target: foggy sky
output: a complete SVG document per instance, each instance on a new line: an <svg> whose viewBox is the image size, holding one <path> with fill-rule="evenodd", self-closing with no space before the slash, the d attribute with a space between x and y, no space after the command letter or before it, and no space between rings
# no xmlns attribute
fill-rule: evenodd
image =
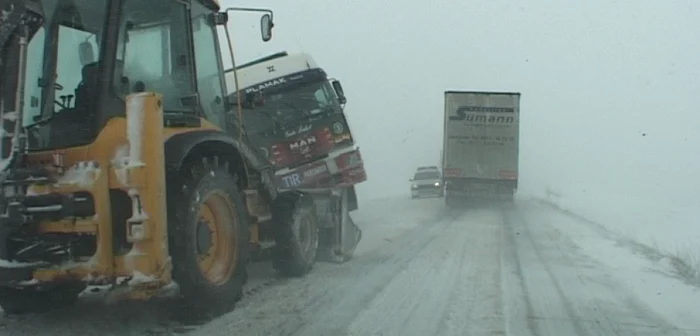
<svg viewBox="0 0 700 336"><path fill-rule="evenodd" d="M224 1L222 5L268 7L275 11L274 39L265 44L260 41L259 16L244 13L232 15L237 62L241 63L282 50L309 52L330 76L340 79L348 97L347 114L368 169L368 181L358 188L362 199L409 193L409 178L417 166L438 164L442 142L443 94L444 90L488 90L521 92L521 131L520 182L521 192L541 194L548 187L567 193L596 192L604 190L662 194L679 202L699 204L698 177L700 170L700 110L700 3L689 0L657 1L567 1L563 0L495 1L437 1L430 5L424 1L271 0L267 1Z"/></svg>

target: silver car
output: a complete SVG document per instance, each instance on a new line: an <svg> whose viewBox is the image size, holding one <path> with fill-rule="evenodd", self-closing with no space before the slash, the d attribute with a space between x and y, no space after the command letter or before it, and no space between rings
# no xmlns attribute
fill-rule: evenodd
<svg viewBox="0 0 700 336"><path fill-rule="evenodd" d="M411 195L412 199L424 197L444 197L444 190L440 173L438 169L419 169L415 174L413 178L408 181L412 181L411 188Z"/></svg>

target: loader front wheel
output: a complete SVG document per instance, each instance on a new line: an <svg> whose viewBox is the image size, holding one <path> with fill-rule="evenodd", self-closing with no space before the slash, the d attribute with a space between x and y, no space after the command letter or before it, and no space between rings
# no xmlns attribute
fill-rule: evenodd
<svg viewBox="0 0 700 336"><path fill-rule="evenodd" d="M215 314L232 308L242 295L242 290L247 274L249 220L241 193L234 178L229 172L226 164L214 158L207 158L200 164L195 165L186 173L182 174L176 188L169 195L173 201L169 202L169 217L170 252L173 258L173 277L178 284L186 308L195 310L199 312L215 310Z"/></svg>
<svg viewBox="0 0 700 336"><path fill-rule="evenodd" d="M315 206L310 196L304 195L284 195L278 197L273 214L273 219L275 226L275 246L273 252L273 267L281 274L287 276L303 276L311 270L315 262L319 244L319 229Z"/></svg>

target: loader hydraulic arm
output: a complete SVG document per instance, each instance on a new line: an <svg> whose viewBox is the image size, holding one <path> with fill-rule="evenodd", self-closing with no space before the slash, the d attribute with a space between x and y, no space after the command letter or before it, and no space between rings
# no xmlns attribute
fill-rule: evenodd
<svg viewBox="0 0 700 336"><path fill-rule="evenodd" d="M31 37L38 29L43 22L43 11L39 3L31 0L1 0L0 5L0 79L0 131L0 181L4 180L7 174L7 170L16 162L18 155L24 151L24 139L22 135L22 121L24 102L23 90L25 79L27 52L27 46ZM9 141L9 146L4 145ZM6 125L7 121L12 125Z"/></svg>

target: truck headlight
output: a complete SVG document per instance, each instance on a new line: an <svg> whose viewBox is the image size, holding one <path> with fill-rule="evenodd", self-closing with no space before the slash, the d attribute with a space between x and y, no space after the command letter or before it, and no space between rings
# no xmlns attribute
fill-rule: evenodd
<svg viewBox="0 0 700 336"><path fill-rule="evenodd" d="M439 187L440 185L440 183L439 182L435 182L434 185L435 187Z"/></svg>

